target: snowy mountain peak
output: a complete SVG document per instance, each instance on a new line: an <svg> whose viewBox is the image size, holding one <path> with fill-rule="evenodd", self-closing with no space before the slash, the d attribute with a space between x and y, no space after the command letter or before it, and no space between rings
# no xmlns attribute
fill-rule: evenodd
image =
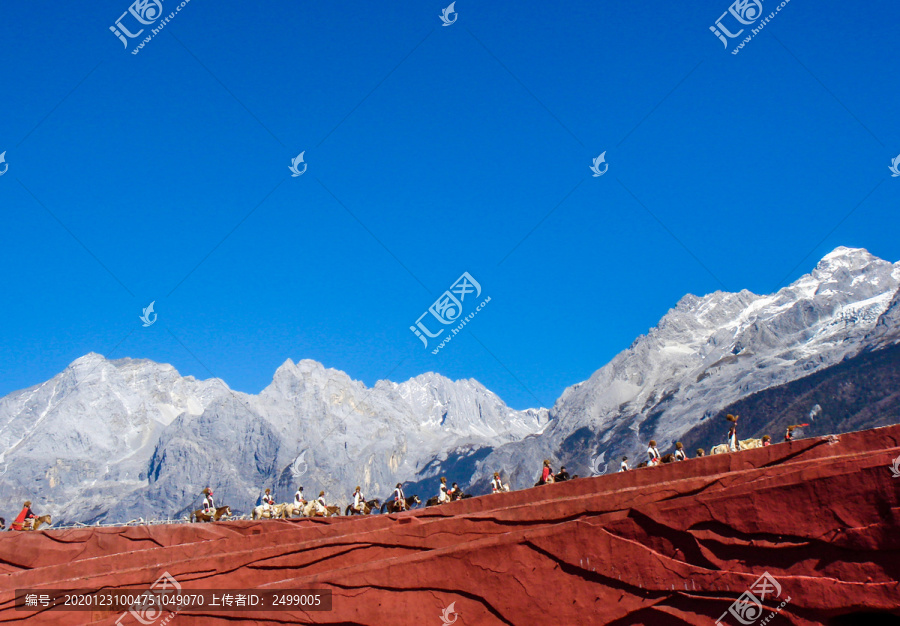
<svg viewBox="0 0 900 626"><path fill-rule="evenodd" d="M831 274L840 269L844 269L850 271L857 271L873 263L885 264L889 263L873 255L866 250L861 248L851 248L840 246L823 257L817 265L812 274L817 277L824 274Z"/></svg>

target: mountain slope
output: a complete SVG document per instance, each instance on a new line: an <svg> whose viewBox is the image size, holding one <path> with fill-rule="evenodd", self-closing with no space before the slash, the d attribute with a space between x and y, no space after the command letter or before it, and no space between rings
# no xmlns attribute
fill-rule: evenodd
<svg viewBox="0 0 900 626"><path fill-rule="evenodd" d="M475 380L453 381L431 373L400 384L381 381L372 388L313 361L285 362L274 374L272 383L257 396L235 392L219 379L202 381L180 375L173 367L144 360L109 360L92 353L73 362L65 371L43 384L0 399L0 443L5 443L2 462L16 469L0 476L0 489L10 502L32 499L61 522L179 517L198 505L200 490L212 484L218 499L246 512L267 485L283 500L290 498L298 482L306 482L307 492L324 488L332 501L345 501L357 483L374 496L389 492L396 482L411 480L435 458L454 448L513 441L540 430L547 421L547 410L514 411Z"/></svg>
<svg viewBox="0 0 900 626"><path fill-rule="evenodd" d="M633 459L644 459L648 440L655 439L664 450L695 426L747 395L795 380L864 351L900 341L900 266L874 257L865 250L840 247L825 256L811 273L771 295L716 292L703 297L687 295L652 329L585 381L567 389L551 410L551 421L541 437L532 437L497 448L482 461L471 482L483 487L493 471L504 468L517 489L533 484L543 458L551 457L557 468L561 462L582 475L605 470L609 463L626 455Z"/></svg>

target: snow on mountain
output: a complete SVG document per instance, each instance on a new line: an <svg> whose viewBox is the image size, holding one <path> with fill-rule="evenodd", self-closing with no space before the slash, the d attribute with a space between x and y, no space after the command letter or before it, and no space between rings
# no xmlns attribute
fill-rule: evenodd
<svg viewBox="0 0 900 626"><path fill-rule="evenodd" d="M198 503L201 488L213 484L218 499L246 512L267 485L284 501L291 497L298 481L306 483L307 490L326 489L334 501L345 501L357 483L374 496L387 494L396 482L409 480L433 458L452 448L510 442L540 430L547 422L547 410L514 411L476 381L452 381L435 374L426 374L401 384L379 381L372 389L314 361L286 362L276 371L271 384L257 396L235 392L219 379L201 381L180 375L172 366L145 360L125 359L110 361L94 353L78 359L52 380L0 399L0 444L4 444L2 461L11 468L0 476L0 492L5 502L17 503L29 498L60 521L123 520L181 515Z"/></svg>
<svg viewBox="0 0 900 626"><path fill-rule="evenodd" d="M299 483L313 496L323 488L331 501L345 503L357 483L369 497L385 497L396 482L411 482L427 490L439 472L453 472L451 479L483 489L493 471L504 470L516 489L532 485L544 457L583 475L617 466L620 455L641 461L651 437L664 449L728 405L757 391L790 382L859 354L900 342L900 266L877 258L864 250L840 247L824 257L811 273L770 295L717 292L701 297L687 294L648 332L586 380L567 389L551 409L515 411L475 380L452 381L430 372L401 383L380 380L371 388L313 360L287 361L276 370L271 383L257 395L234 392L222 380L181 377L173 367L144 360L107 360L95 353L82 357L48 382L0 398L0 490L6 502L16 504L28 498L63 522L180 516L198 505L201 488L212 484L218 500L246 512L266 486L274 487L277 500L288 500Z"/></svg>
<svg viewBox="0 0 900 626"><path fill-rule="evenodd" d="M773 294L757 295L745 290L738 293L715 292L704 297L686 295L652 329L584 382L567 388L551 410L551 421L543 435L499 447L484 459L471 482L484 484L493 471L504 468L517 488L532 485L539 471L541 459L549 457L584 475L601 469L611 460L626 455L635 463L644 460L648 440L656 439L662 451L670 447L682 434L741 397L801 377L872 347L900 341L900 266L874 257L865 250L840 247L824 257L812 272Z"/></svg>

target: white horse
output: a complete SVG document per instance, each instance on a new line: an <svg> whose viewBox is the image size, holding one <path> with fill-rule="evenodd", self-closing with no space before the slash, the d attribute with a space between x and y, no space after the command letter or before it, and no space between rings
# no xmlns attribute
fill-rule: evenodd
<svg viewBox="0 0 900 626"><path fill-rule="evenodd" d="M253 509L251 516L252 520L267 518L271 519L278 518L284 518L285 508L286 504L277 504L269 506L264 504L258 506Z"/></svg>
<svg viewBox="0 0 900 626"><path fill-rule="evenodd" d="M762 447L762 439L748 439L746 440L742 440L738 442L738 450L747 450ZM730 446L727 444L721 444L713 447L711 450L711 455L726 453L730 451Z"/></svg>

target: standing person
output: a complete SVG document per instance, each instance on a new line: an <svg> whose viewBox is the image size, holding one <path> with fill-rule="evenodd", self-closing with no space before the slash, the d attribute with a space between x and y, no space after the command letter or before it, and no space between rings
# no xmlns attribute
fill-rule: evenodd
<svg viewBox="0 0 900 626"><path fill-rule="evenodd" d="M683 461L687 459L686 455L683 448L683 444L680 442L676 442L676 450L674 454L675 461Z"/></svg>
<svg viewBox="0 0 900 626"><path fill-rule="evenodd" d="M441 477L440 480L438 500L438 503L441 504L448 502L450 499L447 486L447 481L446 477Z"/></svg>
<svg viewBox="0 0 900 626"><path fill-rule="evenodd" d="M395 502L395 507L401 512L406 510L407 506L405 496L402 488L402 484L398 482L396 486L393 494Z"/></svg>
<svg viewBox="0 0 900 626"><path fill-rule="evenodd" d="M543 462L542 474L538 485L548 484L553 482L553 474L549 459L545 459Z"/></svg>
<svg viewBox="0 0 900 626"><path fill-rule="evenodd" d="M738 445L736 431L736 426L739 416L728 414L726 418L731 424L727 437L727 441L730 451L734 452L738 450Z"/></svg>
<svg viewBox="0 0 900 626"><path fill-rule="evenodd" d="M655 440L651 440L649 443L648 450L647 450L649 458L649 466L655 466L659 464L661 459L660 454L658 450L657 445Z"/></svg>
<svg viewBox="0 0 900 626"><path fill-rule="evenodd" d="M629 468L627 462L628 458L627 456L623 456L619 471L624 472L629 471Z"/></svg>
<svg viewBox="0 0 900 626"><path fill-rule="evenodd" d="M31 509L31 501L25 501L22 510L14 520L10 527L11 530L16 530L20 531L32 528L33 520L37 517Z"/></svg>
<svg viewBox="0 0 900 626"><path fill-rule="evenodd" d="M361 487L357 485L353 495L353 501L352 510L360 514L364 513L363 512L363 507L365 503L365 499L361 491Z"/></svg>
<svg viewBox="0 0 900 626"><path fill-rule="evenodd" d="M491 484L492 489L492 493L509 492L509 486L504 484L501 480L499 472L494 472L493 478Z"/></svg>
<svg viewBox="0 0 900 626"><path fill-rule="evenodd" d="M204 508L204 513L209 514L215 512L215 508L212 490L208 487L203 490L204 498L203 502Z"/></svg>

